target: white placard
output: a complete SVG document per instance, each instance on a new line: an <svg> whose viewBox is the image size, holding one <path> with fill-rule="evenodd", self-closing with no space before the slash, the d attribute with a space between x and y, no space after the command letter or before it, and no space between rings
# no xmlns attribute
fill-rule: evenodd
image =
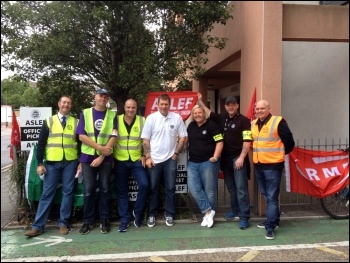
<svg viewBox="0 0 350 263"><path fill-rule="evenodd" d="M52 116L52 107L20 107L20 122L21 144L21 150L27 150L29 151L34 144L37 144L41 128L44 121L48 117Z"/></svg>

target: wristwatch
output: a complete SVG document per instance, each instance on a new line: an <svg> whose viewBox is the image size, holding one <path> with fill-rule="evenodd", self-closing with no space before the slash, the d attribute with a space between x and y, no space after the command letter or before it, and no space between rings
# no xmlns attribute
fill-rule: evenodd
<svg viewBox="0 0 350 263"><path fill-rule="evenodd" d="M177 152L173 153L177 156L180 154Z"/></svg>

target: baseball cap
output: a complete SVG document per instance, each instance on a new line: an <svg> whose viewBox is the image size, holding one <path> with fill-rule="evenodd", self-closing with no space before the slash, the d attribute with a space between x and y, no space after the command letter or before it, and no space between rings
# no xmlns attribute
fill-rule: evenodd
<svg viewBox="0 0 350 263"><path fill-rule="evenodd" d="M225 103L226 104L230 102L232 102L238 104L238 99L237 101L236 97L232 96L230 96L226 98Z"/></svg>
<svg viewBox="0 0 350 263"><path fill-rule="evenodd" d="M109 94L107 90L105 89L100 89L96 91L96 94L105 94L109 96Z"/></svg>

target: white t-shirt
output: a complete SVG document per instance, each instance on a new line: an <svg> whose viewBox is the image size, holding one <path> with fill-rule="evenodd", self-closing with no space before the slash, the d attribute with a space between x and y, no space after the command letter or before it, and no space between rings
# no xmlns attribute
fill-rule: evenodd
<svg viewBox="0 0 350 263"><path fill-rule="evenodd" d="M150 154L152 159L155 164L163 162L169 159L174 153L176 148L177 142L177 138L187 137L187 132L186 127L182 118L179 114L170 111L166 117L162 115L159 111L158 111L151 114L147 117L142 131L141 138L150 140Z"/></svg>

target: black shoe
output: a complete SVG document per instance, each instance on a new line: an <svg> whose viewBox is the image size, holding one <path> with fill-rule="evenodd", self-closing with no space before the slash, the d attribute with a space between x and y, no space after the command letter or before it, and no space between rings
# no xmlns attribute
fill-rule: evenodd
<svg viewBox="0 0 350 263"><path fill-rule="evenodd" d="M134 222L134 226L137 227L141 227L142 225L142 217L140 216L136 217L138 216L135 216L135 212L134 211L132 212L135 219Z"/></svg>
<svg viewBox="0 0 350 263"><path fill-rule="evenodd" d="M265 237L267 240L271 240L275 239L275 235L274 230L267 230L266 233Z"/></svg>
<svg viewBox="0 0 350 263"><path fill-rule="evenodd" d="M118 232L126 232L129 226L130 225L126 222L121 222L119 228L118 227Z"/></svg>
<svg viewBox="0 0 350 263"><path fill-rule="evenodd" d="M85 222L79 231L79 233L85 235L83 234L87 234L91 231L90 230L94 228L94 224L87 224Z"/></svg>
<svg viewBox="0 0 350 263"><path fill-rule="evenodd" d="M101 234L102 233L109 233L110 231L110 224L108 219L103 219L100 225Z"/></svg>

